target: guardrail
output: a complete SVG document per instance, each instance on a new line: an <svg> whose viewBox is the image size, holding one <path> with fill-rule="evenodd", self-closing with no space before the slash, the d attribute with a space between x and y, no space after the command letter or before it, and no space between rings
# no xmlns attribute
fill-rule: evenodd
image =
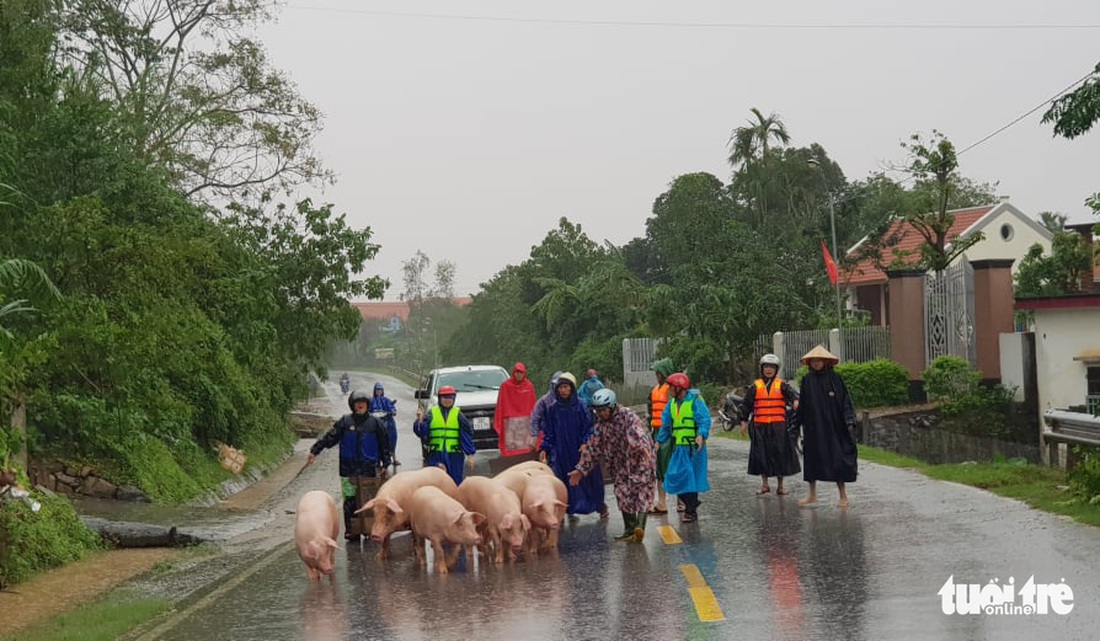
<svg viewBox="0 0 1100 641"><path fill-rule="evenodd" d="M1100 417L1082 413L1059 410L1046 410L1043 414L1044 422L1046 426L1042 434L1045 441L1050 441L1058 443L1065 443L1100 446Z"/></svg>

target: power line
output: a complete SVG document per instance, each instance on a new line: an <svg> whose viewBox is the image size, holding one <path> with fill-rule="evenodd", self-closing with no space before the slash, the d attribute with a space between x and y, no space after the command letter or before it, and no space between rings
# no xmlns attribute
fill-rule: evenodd
<svg viewBox="0 0 1100 641"><path fill-rule="evenodd" d="M1042 102L979 140L956 152L956 157L980 145L1013 126L1047 105L1052 103L1071 91L1079 85L1094 76L1095 71L1091 71L1050 98Z"/></svg>
<svg viewBox="0 0 1100 641"><path fill-rule="evenodd" d="M745 30L978 30L988 31L1009 30L1015 31L1036 30L1100 30L1100 23L1073 24L1069 23L1030 24L1026 23L995 24L985 23L794 23L770 22L691 22L538 18L470 14L424 13L311 6L288 4L287 8L313 11L403 18L536 24L563 26L622 27Z"/></svg>

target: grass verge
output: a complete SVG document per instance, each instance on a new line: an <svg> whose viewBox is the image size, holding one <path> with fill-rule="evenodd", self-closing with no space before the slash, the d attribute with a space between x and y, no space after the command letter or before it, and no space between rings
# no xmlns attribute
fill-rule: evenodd
<svg viewBox="0 0 1100 641"><path fill-rule="evenodd" d="M1092 503L1072 492L1065 472L1059 469L1028 464L1015 460L1001 460L983 463L931 464L886 450L859 444L859 459L893 467L913 469L931 478L981 488L1001 496L1021 500L1031 507L1050 513L1064 515L1084 524L1100 526L1100 505ZM738 429L728 432L712 429L711 436L745 441Z"/></svg>
<svg viewBox="0 0 1100 641"><path fill-rule="evenodd" d="M984 489L998 495L1019 500L1036 509L1069 517L1079 522L1100 527L1100 507L1074 494L1070 489L1066 473L1060 469L1028 464L1018 460L1002 460L982 463L932 464L877 448L859 445L859 455L861 459L890 466L914 469L934 479L958 483Z"/></svg>
<svg viewBox="0 0 1100 641"><path fill-rule="evenodd" d="M110 641L172 607L168 599L143 598L132 595L112 593L102 600L83 605L74 610L55 617L49 621L0 638L0 641Z"/></svg>

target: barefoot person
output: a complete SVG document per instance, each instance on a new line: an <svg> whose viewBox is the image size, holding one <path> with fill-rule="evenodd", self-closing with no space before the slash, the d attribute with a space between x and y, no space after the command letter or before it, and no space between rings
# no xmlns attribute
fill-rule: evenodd
<svg viewBox="0 0 1100 641"><path fill-rule="evenodd" d="M857 475L857 450L854 437L855 415L850 396L841 378L833 369L839 359L819 344L801 359L801 363L811 368L802 380L798 415L803 429L803 478L811 484L808 496L798 502L801 506L811 504L817 501L816 481L836 482L839 493L839 507L848 507L849 503L845 488L846 483L855 482Z"/></svg>
<svg viewBox="0 0 1100 641"><path fill-rule="evenodd" d="M761 487L757 492L757 497L771 492L769 477L777 477L776 494L782 496L788 493L784 486L784 477L797 474L800 470L795 441L788 432L787 407L798 409L798 395L788 383L779 377L780 359L774 354L766 354L758 361L761 376L747 392L743 400L743 414L747 419L741 422L742 436L748 431L751 440L747 473L754 476L759 475L762 481Z"/></svg>

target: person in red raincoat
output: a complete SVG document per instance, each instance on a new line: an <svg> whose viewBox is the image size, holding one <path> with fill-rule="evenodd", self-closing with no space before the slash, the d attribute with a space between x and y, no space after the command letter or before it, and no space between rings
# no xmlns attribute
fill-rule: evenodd
<svg viewBox="0 0 1100 641"><path fill-rule="evenodd" d="M494 416L494 429L499 437L499 447L502 457L530 453L532 447L526 442L506 442L506 434L510 433L522 437L527 437L530 432L530 418L537 399L533 383L527 379L525 365L518 361L512 369L512 376L501 384ZM515 425L517 421L523 425ZM513 446L510 450L508 444Z"/></svg>

